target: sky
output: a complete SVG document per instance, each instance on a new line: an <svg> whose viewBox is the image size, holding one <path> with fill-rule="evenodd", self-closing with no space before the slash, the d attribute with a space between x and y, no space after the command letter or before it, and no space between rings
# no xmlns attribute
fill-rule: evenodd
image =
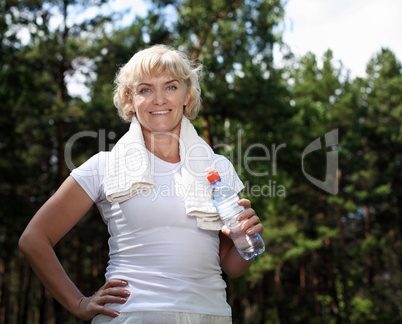
<svg viewBox="0 0 402 324"><path fill-rule="evenodd" d="M283 24L279 27L284 31L283 36L284 41L298 57L311 51L320 59L328 48L332 50L336 61L342 61L345 68L349 69L352 77L364 77L366 66L370 59L384 47L390 48L401 61L402 59L402 0L288 0L285 9L285 18ZM136 13L142 16L146 15L146 6L142 0L129 1L125 0L114 0L109 4L113 10L132 9L131 13L126 15L121 24L129 24ZM281 65L281 56L277 47L275 52L277 65Z"/></svg>
<svg viewBox="0 0 402 324"><path fill-rule="evenodd" d="M402 0L288 0L285 9L285 18L279 29L283 31L283 39L297 57L304 55L309 51L315 54L319 62L327 49L332 49L335 63L341 61L345 69L349 69L351 78L365 76L365 68L370 59L384 47L390 48L401 62L402 58ZM136 15L145 16L147 12L146 0L111 0L100 9L104 12L127 10L121 21L122 26L130 24ZM276 65L280 67L284 63L278 46L275 46L274 56ZM82 86L77 84L78 79L70 88L73 95L77 91L82 91ZM76 15L74 20L78 21L81 14L83 18L88 18L92 13L84 12Z"/></svg>
<svg viewBox="0 0 402 324"><path fill-rule="evenodd" d="M344 67L350 70L352 77L364 77L366 66L370 59L384 47L391 49L396 55L398 59L402 61L402 0L288 0L285 10L284 30L283 39L295 54L299 56L311 51L320 59L327 49L332 49L335 60L342 61Z"/></svg>

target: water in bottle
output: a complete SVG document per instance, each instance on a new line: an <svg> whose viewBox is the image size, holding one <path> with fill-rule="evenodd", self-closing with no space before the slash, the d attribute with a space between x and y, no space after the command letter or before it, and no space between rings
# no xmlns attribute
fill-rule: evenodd
<svg viewBox="0 0 402 324"><path fill-rule="evenodd" d="M265 251L265 245L259 233L255 233L250 235L240 229L244 221L240 222L237 219L239 215L245 208L237 204L239 198L234 188L222 180L218 172L209 168L207 170L207 177L212 187L212 196L213 202L217 209L222 221L232 232L231 237L239 253L244 259L248 260Z"/></svg>

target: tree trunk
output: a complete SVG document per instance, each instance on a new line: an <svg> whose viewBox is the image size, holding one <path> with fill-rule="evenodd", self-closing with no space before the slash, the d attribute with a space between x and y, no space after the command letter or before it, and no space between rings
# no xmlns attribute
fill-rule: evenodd
<svg viewBox="0 0 402 324"><path fill-rule="evenodd" d="M347 276L345 264L346 253L345 252L344 235L343 231L342 216L338 205L336 208L336 219L338 232L339 248L340 252L339 261L339 270L341 277L341 281L343 289L343 294L344 310L345 316L344 323L349 324L349 297L348 299L349 293L347 281ZM338 176L338 182L340 182L341 176L341 170L338 169L337 178Z"/></svg>
<svg viewBox="0 0 402 324"><path fill-rule="evenodd" d="M301 262L300 261L299 269L300 287L300 297L303 298L306 292L306 268L305 261L303 258Z"/></svg>
<svg viewBox="0 0 402 324"><path fill-rule="evenodd" d="M320 305L318 300L319 294L319 277L318 262L318 258L317 253L315 250L312 254L313 271L313 292L315 308L315 316L316 318L320 318Z"/></svg>
<svg viewBox="0 0 402 324"><path fill-rule="evenodd" d="M374 275L373 262L371 251L370 243L369 242L371 235L370 223L370 219L369 208L366 206L364 206L363 211L365 227L365 239L368 244L367 245L366 257L367 275L367 282L368 290L370 293L372 286L373 288L373 279Z"/></svg>
<svg viewBox="0 0 402 324"><path fill-rule="evenodd" d="M2 255L0 255L0 323L4 323L3 317L4 315L3 305L4 297L4 278L5 266Z"/></svg>
<svg viewBox="0 0 402 324"><path fill-rule="evenodd" d="M31 268L27 265L23 256L22 253L19 253L18 260L18 296L20 296L18 305L16 305L17 317L17 323L24 324L28 322L27 314L28 315L29 296L32 274Z"/></svg>
<svg viewBox="0 0 402 324"><path fill-rule="evenodd" d="M326 261L327 275L327 279L326 288L329 294L332 298L332 312L335 314L337 323L340 324L341 322L340 314L339 309L339 301L337 295L335 284L335 277L334 272L335 274L333 263L333 248L331 239L327 238L324 243L325 257ZM328 210L328 204L325 196L322 192L320 201L321 203L321 211L324 216L324 222L327 227L331 227ZM343 236L342 230L340 230L341 235ZM338 228L339 231L339 225Z"/></svg>
<svg viewBox="0 0 402 324"><path fill-rule="evenodd" d="M23 313L21 317L21 324L29 323L28 322L29 308L29 304L30 300L29 298L32 285L33 272L31 268L29 267L25 267L27 268L26 281L26 286L25 293L23 297L24 301L24 308L22 312Z"/></svg>
<svg viewBox="0 0 402 324"><path fill-rule="evenodd" d="M398 231L397 242L397 246L402 247L402 216L401 218L402 212L402 198L399 198L398 202L397 215L400 215L398 219L398 227L399 227ZM402 283L402 254L400 253L398 253L398 261L399 263L400 279Z"/></svg>
<svg viewBox="0 0 402 324"><path fill-rule="evenodd" d="M339 248L340 251L339 256L339 269L343 291L344 312L345 314L345 324L349 324L349 303L348 294L347 275L345 269L345 254L344 241L343 228L341 219L341 215L338 207L336 216L338 232ZM336 295L336 287L334 287L335 293ZM337 318L338 320L339 312Z"/></svg>
<svg viewBox="0 0 402 324"><path fill-rule="evenodd" d="M39 308L39 323L46 323L46 317L45 315L47 306L46 303L46 291L43 285L41 285L40 288L40 296L39 301L40 299Z"/></svg>
<svg viewBox="0 0 402 324"><path fill-rule="evenodd" d="M281 279L281 271L283 264L282 262L275 267L274 280L275 287L274 291L275 295L275 300L277 312L275 323L276 324L286 323L286 317L285 313L286 313L283 309L283 293Z"/></svg>
<svg viewBox="0 0 402 324"><path fill-rule="evenodd" d="M10 302L9 304L10 298L10 292L9 288L11 268L11 259L12 259L10 254L12 250L9 247L10 244L8 243L9 235L5 234L4 237L4 242L3 249L1 257L2 262L0 264L0 283L1 289L0 294L1 292L0 299L0 323L11 323L12 316L12 312Z"/></svg>

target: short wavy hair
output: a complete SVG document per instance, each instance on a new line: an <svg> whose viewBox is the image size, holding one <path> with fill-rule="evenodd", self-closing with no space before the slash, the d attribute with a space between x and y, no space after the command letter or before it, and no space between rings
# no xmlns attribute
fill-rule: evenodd
<svg viewBox="0 0 402 324"><path fill-rule="evenodd" d="M158 76L166 74L184 81L190 91L190 99L188 104L184 110L184 115L191 120L195 118L199 112L201 101L201 90L199 82L199 77L202 65L191 62L186 54L171 47L158 44L137 52L125 65L121 67L117 74L114 82L115 86L113 101L121 118L126 121L130 121L135 114L131 109L133 92L139 83L141 83L145 74L149 76Z"/></svg>

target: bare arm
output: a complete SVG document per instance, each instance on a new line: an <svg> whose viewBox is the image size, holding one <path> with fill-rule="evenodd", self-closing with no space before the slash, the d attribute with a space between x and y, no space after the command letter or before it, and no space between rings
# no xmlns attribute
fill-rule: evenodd
<svg viewBox="0 0 402 324"><path fill-rule="evenodd" d="M53 247L85 214L93 204L92 200L72 177L68 177L58 190L38 211L26 228L19 241L19 247L26 256L37 276L54 297L68 310L75 315L85 320L90 319L99 313L114 316L119 315L103 306L105 302L124 302L125 290L116 287L128 284L118 279L107 283L93 296L88 298L83 295L68 277L54 252Z"/></svg>
<svg viewBox="0 0 402 324"><path fill-rule="evenodd" d="M245 273L250 266L253 260L246 260L240 256L230 237L231 231L224 225L220 234L220 263L223 271L232 278L236 278ZM238 219L239 221L246 220L244 224L245 228L243 229L250 235L257 232L262 233L263 227L251 206L250 200L245 199L241 199L238 204L245 207L245 211L241 213Z"/></svg>

